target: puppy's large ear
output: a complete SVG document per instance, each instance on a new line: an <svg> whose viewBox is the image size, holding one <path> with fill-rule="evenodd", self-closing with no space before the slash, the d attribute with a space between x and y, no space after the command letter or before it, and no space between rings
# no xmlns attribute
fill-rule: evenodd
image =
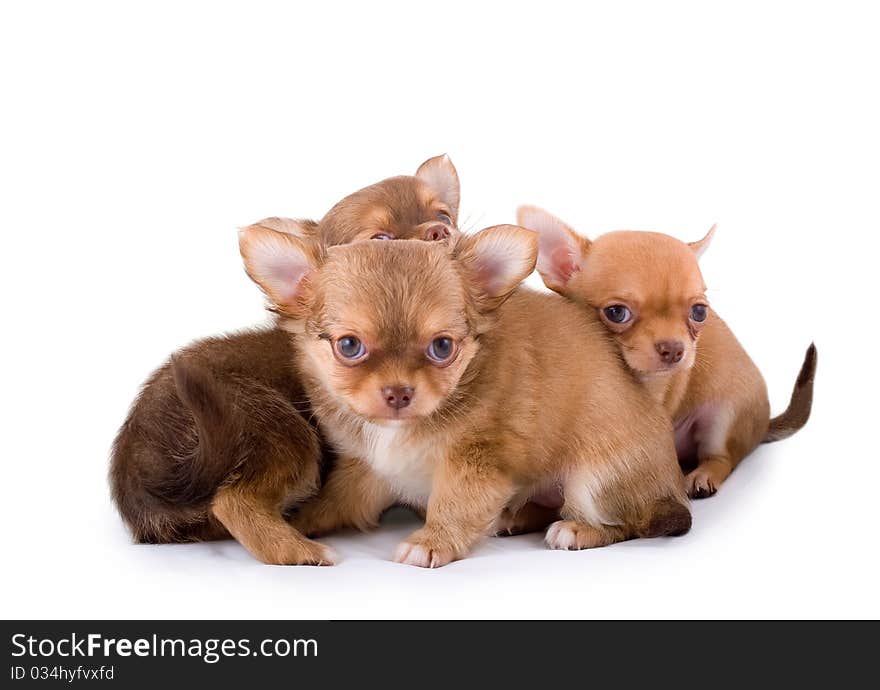
<svg viewBox="0 0 880 690"><path fill-rule="evenodd" d="M537 234L527 229L512 225L501 225L488 228L474 235L462 236L453 248L453 258L463 266L480 311L490 311L501 305L524 279L533 271L537 260L538 246Z"/></svg>
<svg viewBox="0 0 880 690"><path fill-rule="evenodd" d="M566 286L574 274L581 270L591 244L590 240L577 234L572 228L548 212L533 206L522 206L517 209L517 221L519 225L535 231L539 234L539 251L537 263L537 269L547 287L563 294Z"/></svg>
<svg viewBox="0 0 880 690"><path fill-rule="evenodd" d="M318 225L315 221L306 219L294 219L283 217L269 217L261 220L248 227L258 226L289 234L302 239L313 240L317 240L317 229Z"/></svg>
<svg viewBox="0 0 880 690"><path fill-rule="evenodd" d="M702 239L698 241L688 243L698 260L710 245L717 227L717 223L713 225Z"/></svg>
<svg viewBox="0 0 880 690"><path fill-rule="evenodd" d="M279 312L296 317L302 314L301 299L305 277L320 264L322 251L319 243L296 237L292 234L271 229L259 223L239 230L239 246L247 274L256 282Z"/></svg>
<svg viewBox="0 0 880 690"><path fill-rule="evenodd" d="M460 186L457 172L448 155L444 154L427 160L419 166L415 176L424 182L437 194L439 199L448 207L452 220L457 223L460 197Z"/></svg>

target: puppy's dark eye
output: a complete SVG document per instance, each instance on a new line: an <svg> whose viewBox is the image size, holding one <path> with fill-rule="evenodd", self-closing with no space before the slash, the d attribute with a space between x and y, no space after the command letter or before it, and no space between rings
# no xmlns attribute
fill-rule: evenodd
<svg viewBox="0 0 880 690"><path fill-rule="evenodd" d="M433 339L428 347L427 352L428 357L432 360L439 363L447 361L454 354L454 343L452 339L448 337L442 336Z"/></svg>
<svg viewBox="0 0 880 690"><path fill-rule="evenodd" d="M604 308L603 312L606 318L611 322L617 324L623 324L628 322L633 317L630 309L623 305L612 305Z"/></svg>
<svg viewBox="0 0 880 690"><path fill-rule="evenodd" d="M336 341L335 347L336 351L343 359L354 360L359 358L366 354L366 349L362 342L355 336L344 336Z"/></svg>
<svg viewBox="0 0 880 690"><path fill-rule="evenodd" d="M389 240L393 239L393 236L387 233L375 233L371 238L371 239L378 240Z"/></svg>
<svg viewBox="0 0 880 690"><path fill-rule="evenodd" d="M696 322L701 323L705 321L707 317L708 313L708 307L703 304L696 304L691 307L690 316L691 319Z"/></svg>

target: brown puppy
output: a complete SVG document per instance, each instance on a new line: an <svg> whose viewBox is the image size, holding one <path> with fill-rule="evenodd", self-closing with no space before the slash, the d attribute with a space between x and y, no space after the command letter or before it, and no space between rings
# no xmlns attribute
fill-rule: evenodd
<svg viewBox="0 0 880 690"><path fill-rule="evenodd" d="M683 467L693 470L686 477L689 496L706 497L714 494L736 465L762 441L775 441L791 435L805 424L810 414L816 359L815 346L809 347L787 411L771 420L766 385L759 371L722 319L709 307L697 259L711 242L714 226L702 240L688 244L659 233L622 231L605 234L591 242L545 211L527 205L518 210L518 223L540 232L539 271L547 287L587 307L598 316L616 340L627 364L668 412L674 423L676 448Z"/></svg>
<svg viewBox="0 0 880 690"><path fill-rule="evenodd" d="M283 512L319 489L323 444L314 426L292 355L293 348L289 334L274 327L201 340L178 352L146 381L114 443L110 473L113 497L136 542L161 543L236 537L257 559L274 564L323 564L333 562L329 549L307 539L284 520ZM391 178L350 195L334 206L320 223L271 218L252 226L295 235L305 240L335 244L373 238L390 238L442 240L455 233L460 189L456 172L447 156L428 159L414 175Z"/></svg>
<svg viewBox="0 0 880 690"><path fill-rule="evenodd" d="M452 243L360 243L321 250L292 236L261 227L244 229L239 243L248 273L263 289L295 338L295 360L320 426L342 457L316 500L304 505L294 522L308 533L322 533L348 526L365 529L375 525L384 509L401 502L426 513L426 524L400 546L396 561L433 568L464 556L481 537L497 530L497 523L535 496L551 497L563 518L549 529L546 542L553 548L576 549L599 546L634 537L684 533L690 528L690 516L667 417L621 363L617 351L595 316L556 296L515 288L533 269L537 256L537 234L514 226L498 226Z"/></svg>

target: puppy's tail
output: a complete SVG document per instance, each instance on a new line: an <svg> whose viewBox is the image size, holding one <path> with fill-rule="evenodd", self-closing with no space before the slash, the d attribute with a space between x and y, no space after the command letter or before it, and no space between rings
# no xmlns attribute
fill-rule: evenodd
<svg viewBox="0 0 880 690"><path fill-rule="evenodd" d="M810 416L812 404L814 379L817 362L817 351L815 345L811 344L806 352L804 360L793 390L788 408L782 414L770 420L768 431L762 442L767 443L784 439L794 434L806 424Z"/></svg>
<svg viewBox="0 0 880 690"><path fill-rule="evenodd" d="M657 500L652 507L648 517L637 530L637 536L645 538L664 536L679 536L688 532L692 524L692 518L689 508L684 503L672 498Z"/></svg>
<svg viewBox="0 0 880 690"><path fill-rule="evenodd" d="M197 444L191 456L178 464L173 477L162 482L161 497L168 501L194 503L201 503L209 499L240 463L238 448L243 425L241 415L235 404L234 392L217 380L207 368L184 355L171 357L170 368L179 399L192 414L197 435Z"/></svg>

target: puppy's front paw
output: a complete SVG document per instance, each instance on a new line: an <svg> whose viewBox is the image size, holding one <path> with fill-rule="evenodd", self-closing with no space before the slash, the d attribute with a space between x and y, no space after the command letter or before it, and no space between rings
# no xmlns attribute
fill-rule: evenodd
<svg viewBox="0 0 880 690"><path fill-rule="evenodd" d="M418 532L410 536L410 538L400 544L395 551L393 558L394 562L425 568L438 568L455 560L455 556L451 549L445 548L434 540L419 537Z"/></svg>
<svg viewBox="0 0 880 690"><path fill-rule="evenodd" d="M330 547L308 539L299 538L287 540L276 544L264 553L255 554L265 563L276 565L306 565L321 566L334 565L338 559L337 555Z"/></svg>
<svg viewBox="0 0 880 690"><path fill-rule="evenodd" d="M589 525L572 521L559 520L550 526L545 536L545 541L549 548L557 550L578 550L602 546L609 543L602 531Z"/></svg>
<svg viewBox="0 0 880 690"><path fill-rule="evenodd" d="M331 547L313 541L313 547L309 548L309 553L305 564L321 566L331 566L336 564L339 560L335 551Z"/></svg>
<svg viewBox="0 0 880 690"><path fill-rule="evenodd" d="M703 468L698 467L685 477L687 493L690 498L706 498L714 495L717 491L718 486L715 479L710 472Z"/></svg>

